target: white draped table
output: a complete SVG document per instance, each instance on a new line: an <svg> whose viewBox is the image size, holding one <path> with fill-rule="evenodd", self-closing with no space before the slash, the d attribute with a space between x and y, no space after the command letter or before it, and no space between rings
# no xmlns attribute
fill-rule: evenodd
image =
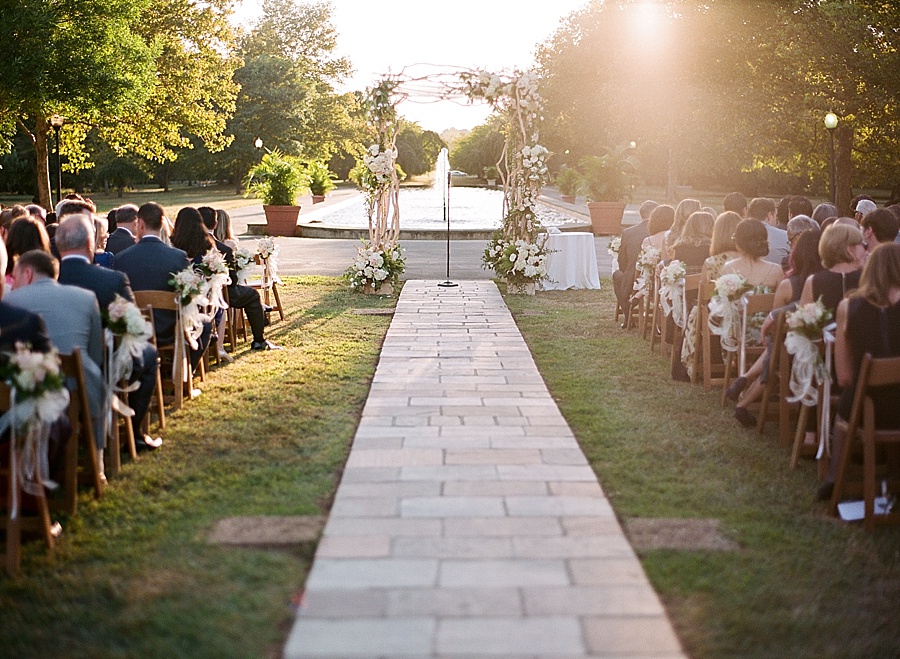
<svg viewBox="0 0 900 659"><path fill-rule="evenodd" d="M581 232L565 232L553 234L541 234L541 238L547 236L547 247L550 251L547 257L547 278L540 283L541 290L592 289L600 289L594 237L593 233Z"/></svg>

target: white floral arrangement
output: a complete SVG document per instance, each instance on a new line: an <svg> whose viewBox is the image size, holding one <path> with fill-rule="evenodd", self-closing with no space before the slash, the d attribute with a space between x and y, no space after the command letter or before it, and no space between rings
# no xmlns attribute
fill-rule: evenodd
<svg viewBox="0 0 900 659"><path fill-rule="evenodd" d="M735 352L739 344L740 310L738 306L740 300L746 293L751 292L753 288L742 275L734 273L722 275L715 282L715 294L710 298L708 324L711 332L719 337L723 349L729 352Z"/></svg>
<svg viewBox="0 0 900 659"><path fill-rule="evenodd" d="M611 237L607 246L607 253L617 259L620 249L621 245L621 236L614 236Z"/></svg>
<svg viewBox="0 0 900 659"><path fill-rule="evenodd" d="M353 262L346 272L345 276L353 290L363 290L368 286L377 293L386 282L395 287L399 282L399 277L405 269L405 258L401 246L396 244L389 248L381 249L363 240L363 245L357 248L357 255Z"/></svg>
<svg viewBox="0 0 900 659"><path fill-rule="evenodd" d="M498 276L506 278L508 284L516 286L522 286L526 284L537 283L546 278L547 272L546 258L549 251L546 247L546 239L536 242L530 242L524 239L512 240L506 240L500 234L496 234L486 248L482 259L484 267L494 269Z"/></svg>
<svg viewBox="0 0 900 659"><path fill-rule="evenodd" d="M683 262L679 260L673 260L660 269L660 304L664 315L672 314L673 320L679 327L684 327L683 307L686 270Z"/></svg>
<svg viewBox="0 0 900 659"><path fill-rule="evenodd" d="M266 236L257 241L257 246L256 253L262 262L266 277L270 281L276 283L282 283L278 275L278 267L279 247L273 237Z"/></svg>
<svg viewBox="0 0 900 659"><path fill-rule="evenodd" d="M206 286L206 278L191 266L181 271L174 274L169 283L174 286L176 294L176 301L180 306L183 329L190 345L193 349L197 349L199 345L198 341L203 331L203 324L210 321L210 316L202 311L210 302L202 295Z"/></svg>
<svg viewBox="0 0 900 659"><path fill-rule="evenodd" d="M69 403L69 393L64 384L64 376L61 370L59 356L55 349L47 353L35 352L23 343L16 343L16 353L6 354L6 361L0 367L0 377L11 389L10 408L0 419L0 433L10 430L10 474L13 481L10 517L14 520L18 515L18 497L20 488L32 495L43 496L44 488L53 489L58 485L49 478L48 454L50 426L64 414Z"/></svg>
<svg viewBox="0 0 900 659"><path fill-rule="evenodd" d="M214 248L207 251L202 258L202 262L194 267L205 279L201 294L214 309L226 309L228 306L224 298L223 289L231 284L228 265L223 254Z"/></svg>
<svg viewBox="0 0 900 659"><path fill-rule="evenodd" d="M395 170L395 164L398 154L396 147L384 149L379 144L373 144L368 149L363 158L363 162L374 177L377 186L390 181Z"/></svg>
<svg viewBox="0 0 900 659"><path fill-rule="evenodd" d="M115 383L130 378L133 366L133 357L140 357L152 337L152 327L135 304L116 294L113 301L106 308L107 329L111 335L119 338L119 345L108 353L109 362L107 375L110 382Z"/></svg>
<svg viewBox="0 0 900 659"><path fill-rule="evenodd" d="M245 247L241 246L234 253L237 284L242 285L246 284L255 264L254 253Z"/></svg>
<svg viewBox="0 0 900 659"><path fill-rule="evenodd" d="M653 281L655 270L661 259L661 250L650 245L642 245L641 249L638 255L636 266L638 270L638 275L634 284L634 289L639 296L648 295Z"/></svg>
<svg viewBox="0 0 900 659"><path fill-rule="evenodd" d="M719 277L716 281L716 296L731 302L738 301L743 295L752 290L753 287L749 284L743 276L739 274L726 274Z"/></svg>
<svg viewBox="0 0 900 659"><path fill-rule="evenodd" d="M823 340L824 331L832 322L832 313L819 301L800 306L795 311L787 313L785 319L788 329L785 340L786 351L793 356L791 374L789 385L793 396L788 398L788 402L798 402L809 407L816 406L818 397L817 387L831 377L817 344Z"/></svg>

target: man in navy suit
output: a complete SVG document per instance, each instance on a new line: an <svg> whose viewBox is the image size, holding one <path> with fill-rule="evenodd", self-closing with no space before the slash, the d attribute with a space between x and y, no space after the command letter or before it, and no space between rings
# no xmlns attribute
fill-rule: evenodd
<svg viewBox="0 0 900 659"><path fill-rule="evenodd" d="M232 248L215 238L214 232L217 222L217 213L212 207L200 207L198 210L203 220L204 225L215 243L216 247L224 256L229 268L229 272L232 283L228 286L229 304L234 308L244 310L253 335L251 350L272 350L280 348L266 340L264 334L264 329L268 323L264 311L258 291L251 287L237 284L237 278L235 270L235 260Z"/></svg>
<svg viewBox="0 0 900 659"><path fill-rule="evenodd" d="M117 254L134 245L136 241L135 235L136 231L135 223L137 219L138 207L132 204L126 204L116 209L116 229L110 233L107 239L106 251L113 254Z"/></svg>
<svg viewBox="0 0 900 659"><path fill-rule="evenodd" d="M133 291L175 291L174 285L169 282L173 276L191 265L185 252L167 245L160 239L163 224L164 210L160 205L154 202L147 202L140 207L136 224L138 243L116 255L113 262L113 268L127 275ZM170 345L174 342L175 320L175 313L171 311L158 310L153 313L158 345ZM191 368L195 368L209 343L211 334L211 323L204 323L204 330L198 342L198 348L190 351Z"/></svg>
<svg viewBox="0 0 900 659"><path fill-rule="evenodd" d="M122 273L95 265L91 261L91 256L94 252L94 234L91 219L85 215L70 215L61 221L56 236L57 246L61 255L58 280L60 284L77 286L92 291L97 298L101 311L107 308L117 295L133 303L134 298L127 276ZM138 388L129 394L129 404L135 413L131 420L138 448L156 448L162 444L162 438L153 438L142 434L141 427L152 397L158 370L158 353L154 346L148 345L140 357L134 358L131 381L139 383Z"/></svg>

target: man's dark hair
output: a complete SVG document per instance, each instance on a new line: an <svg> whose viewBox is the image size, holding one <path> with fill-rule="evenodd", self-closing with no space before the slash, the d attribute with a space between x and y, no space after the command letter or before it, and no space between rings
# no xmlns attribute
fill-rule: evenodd
<svg viewBox="0 0 900 659"><path fill-rule="evenodd" d="M217 215L215 209L207 206L202 206L197 209L201 216L204 225L210 232L215 228L217 220Z"/></svg>
<svg viewBox="0 0 900 659"><path fill-rule="evenodd" d="M26 267L30 268L36 273L52 279L58 279L59 263L51 254L42 250L34 249L20 255L16 260L16 266Z"/></svg>
<svg viewBox="0 0 900 659"><path fill-rule="evenodd" d="M743 215L747 207L747 199L741 192L732 192L725 196L723 203L725 213L726 212L731 211Z"/></svg>
<svg viewBox="0 0 900 659"><path fill-rule="evenodd" d="M860 223L863 229L871 228L875 237L879 243L889 242L893 242L897 236L898 231L897 224L893 213L887 209L881 208L873 211L864 216Z"/></svg>
<svg viewBox="0 0 900 659"><path fill-rule="evenodd" d="M86 214L91 215L94 211L92 205L83 200L73 199L64 199L57 207L57 222L68 215L77 214Z"/></svg>
<svg viewBox="0 0 900 659"><path fill-rule="evenodd" d="M161 205L155 202L146 202L138 210L138 216L151 231L159 231L161 230L165 213Z"/></svg>
<svg viewBox="0 0 900 659"><path fill-rule="evenodd" d="M133 204L126 204L116 209L114 217L116 225L132 223L137 219L139 210L137 206Z"/></svg>
<svg viewBox="0 0 900 659"><path fill-rule="evenodd" d="M771 198L754 198L750 203L748 207L748 217L754 219L766 222L768 214L776 211L776 203Z"/></svg>
<svg viewBox="0 0 900 659"><path fill-rule="evenodd" d="M788 205L788 210L790 218L800 215L812 216L813 212L813 204L807 197L799 195L795 195L790 198Z"/></svg>

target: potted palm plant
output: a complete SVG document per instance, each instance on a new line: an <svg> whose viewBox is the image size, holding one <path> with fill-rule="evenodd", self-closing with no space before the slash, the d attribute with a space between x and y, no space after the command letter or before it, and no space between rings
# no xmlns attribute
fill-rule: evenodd
<svg viewBox="0 0 900 659"><path fill-rule="evenodd" d="M632 147L628 145L608 150L603 156L587 156L578 163L583 179L581 188L587 199L594 235L614 235L619 233L626 203L630 196L632 186L636 180L637 162L632 153Z"/></svg>
<svg viewBox="0 0 900 659"><path fill-rule="evenodd" d="M566 203L575 203L578 192L583 183L583 178L579 172L573 168L564 166L556 176L556 185L560 193L562 201Z"/></svg>
<svg viewBox="0 0 900 659"><path fill-rule="evenodd" d="M254 194L262 200L267 223L268 234L274 236L294 236L301 206L295 204L297 195L303 194L309 190L310 178L300 161L294 157L285 155L276 149L263 156L260 162L250 169L246 181L248 194Z"/></svg>
<svg viewBox="0 0 900 659"><path fill-rule="evenodd" d="M324 202L326 194L337 187L333 181L332 174L326 164L320 161L308 161L306 164L306 172L310 180L309 187L312 197L313 204Z"/></svg>

